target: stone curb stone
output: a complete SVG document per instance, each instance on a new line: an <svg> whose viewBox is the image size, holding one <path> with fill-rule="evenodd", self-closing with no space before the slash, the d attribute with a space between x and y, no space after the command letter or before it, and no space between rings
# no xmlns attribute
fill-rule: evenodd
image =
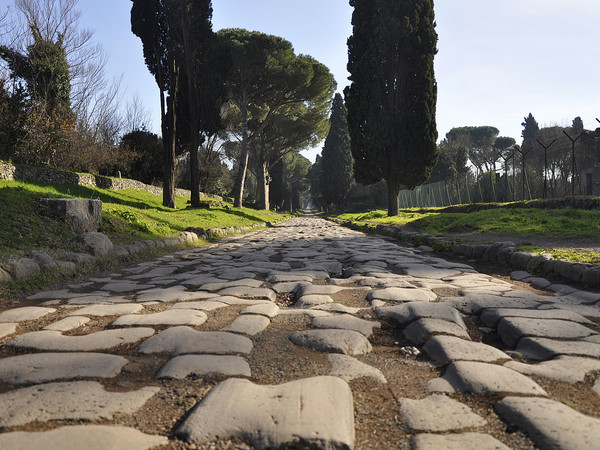
<svg viewBox="0 0 600 450"><path fill-rule="evenodd" d="M41 269L38 263L32 259L20 257L21 258L11 258L6 261L8 273L15 279L18 280L25 280L34 276L40 273Z"/></svg>
<svg viewBox="0 0 600 450"><path fill-rule="evenodd" d="M506 445L489 435L481 433L472 432L468 433L442 435L430 434L421 434L414 436L411 440L412 450L438 450L442 449L447 450L511 450Z"/></svg>
<svg viewBox="0 0 600 450"><path fill-rule="evenodd" d="M434 335L449 335L461 338L461 339L470 340L470 337L465 329L454 323L438 319L425 318L414 321L403 330L404 336L411 342L419 346L424 341Z"/></svg>
<svg viewBox="0 0 600 450"><path fill-rule="evenodd" d="M0 313L0 323L4 323L21 322L31 320L35 320L45 316L52 313L56 312L56 308L50 308L30 306L10 309Z"/></svg>
<svg viewBox="0 0 600 450"><path fill-rule="evenodd" d="M279 312L279 307L275 304L258 304L260 305L255 305L247 307L240 311L240 314L244 315L247 314L254 314L261 315L265 316L269 318L273 318L277 316Z"/></svg>
<svg viewBox="0 0 600 450"><path fill-rule="evenodd" d="M431 302L437 299L437 295L428 289L420 288L397 288L393 287L393 288L378 289L371 292L366 296L368 301L378 300L396 302Z"/></svg>
<svg viewBox="0 0 600 450"><path fill-rule="evenodd" d="M468 392L478 394L510 394L508 393L544 396L548 395L538 384L523 375L504 367L480 362L460 361L451 363L443 377L431 380L429 384L429 392L455 393Z"/></svg>
<svg viewBox="0 0 600 450"><path fill-rule="evenodd" d="M106 330L80 336L66 336L58 331L41 331L28 333L20 335L9 341L7 345L19 348L28 348L40 351L60 351L73 352L105 350L113 348L120 345L133 343L153 335L155 331L151 328L136 328L132 329Z"/></svg>
<svg viewBox="0 0 600 450"><path fill-rule="evenodd" d="M9 282L12 280L12 276L7 272L4 269L0 268L0 282Z"/></svg>
<svg viewBox="0 0 600 450"><path fill-rule="evenodd" d="M393 320L397 322L401 325L405 325L413 321L424 318L431 318L441 320L445 320L456 324L462 328L467 329L459 312L454 308L444 303L411 302L398 305L378 308L374 310L378 317L385 317Z"/></svg>
<svg viewBox="0 0 600 450"><path fill-rule="evenodd" d="M507 354L496 348L482 343L469 341L453 336L435 336L427 341L423 349L432 359L440 364L448 364L454 361L464 360L468 361L487 362L504 361L512 359Z"/></svg>
<svg viewBox="0 0 600 450"><path fill-rule="evenodd" d="M102 233L96 232L89 232L78 235L74 240L75 244L79 245L85 252L97 257L107 257L113 249L113 245L109 238Z"/></svg>
<svg viewBox="0 0 600 450"><path fill-rule="evenodd" d="M0 434L0 447L7 450L37 450L41 449L50 450L73 450L77 449L96 450L112 449L117 450L144 450L169 443L167 437L161 436L156 436L145 434L133 428L119 426L99 425L77 425L73 426L63 427L43 432L24 432L20 431Z"/></svg>
<svg viewBox="0 0 600 450"><path fill-rule="evenodd" d="M179 326L170 328L148 339L141 344L139 352L143 354L160 353L169 353L174 356L185 354L214 354L218 355L227 354L249 354L253 347L253 342L246 337L226 332L200 332L186 326Z"/></svg>
<svg viewBox="0 0 600 450"><path fill-rule="evenodd" d="M242 376L251 377L251 370L249 364L245 359L239 356L205 355L185 355L175 357L169 361L161 368L156 377L158 379L184 379L190 376L201 376L213 373L229 376Z"/></svg>
<svg viewBox="0 0 600 450"><path fill-rule="evenodd" d="M364 363L350 356L339 354L328 354L327 357L332 366L332 369L328 376L335 376L343 379L348 382L352 380L364 377L370 378L380 383L385 384L388 382L380 370Z"/></svg>
<svg viewBox="0 0 600 450"><path fill-rule="evenodd" d="M6 383L17 385L83 378L108 378L116 376L129 361L125 358L120 356L97 353L42 353L36 354L22 355L0 359L0 380Z"/></svg>
<svg viewBox="0 0 600 450"><path fill-rule="evenodd" d="M541 337L565 339L573 339L586 337L597 334L596 332L575 322L551 319L534 319L514 317L508 317L501 320L498 324L497 331L503 342L509 346L514 347L522 337Z"/></svg>
<svg viewBox="0 0 600 450"><path fill-rule="evenodd" d="M373 329L382 327L379 322L365 320L348 315L334 315L336 316L317 317L312 320L312 326L316 328L351 330L359 332L368 338L373 334Z"/></svg>
<svg viewBox="0 0 600 450"><path fill-rule="evenodd" d="M559 402L548 399L535 398L507 397L495 405L495 409L505 422L516 425L526 433L539 448L572 450L597 449L600 441L600 420L586 416Z"/></svg>
<svg viewBox="0 0 600 450"><path fill-rule="evenodd" d="M366 337L362 334L356 331L348 330L326 329L319 330L310 330L293 333L289 339L296 345L308 347L314 350L322 352L340 353L352 356L367 353L372 350L372 346Z"/></svg>
<svg viewBox="0 0 600 450"><path fill-rule="evenodd" d="M575 322L582 324L593 324L593 322L578 314L572 311L564 310L531 310L515 308L490 308L483 311L480 317L481 322L488 327L496 327L498 323L502 318L509 317L513 317L537 319L548 319L563 320Z"/></svg>
<svg viewBox="0 0 600 450"><path fill-rule="evenodd" d="M246 335L253 336L265 330L270 324L270 318L261 315L247 314L245 315L241 315L236 318L228 325L221 329L223 331L243 334Z"/></svg>
<svg viewBox="0 0 600 450"><path fill-rule="evenodd" d="M551 359L559 355L567 355L584 356L596 358L600 358L600 344L583 341L560 341L543 338L522 338L519 342L516 351L521 354L525 359L540 360L544 360Z"/></svg>
<svg viewBox="0 0 600 450"><path fill-rule="evenodd" d="M41 330L48 331L53 331L66 332L80 327L84 325L90 321L89 317L75 316L70 316L46 326Z"/></svg>
<svg viewBox="0 0 600 450"><path fill-rule="evenodd" d="M120 304L100 305L92 305L78 309L68 314L68 316L96 316L100 317L118 315L138 313L144 309L144 305L129 303L118 303Z"/></svg>
<svg viewBox="0 0 600 450"><path fill-rule="evenodd" d="M160 325L167 325L169 326L180 325L199 326L206 322L208 318L207 314L202 311L191 309L171 309L161 312L149 314L129 314L121 316L111 323L110 326L119 327L127 326Z"/></svg>
<svg viewBox="0 0 600 450"><path fill-rule="evenodd" d="M78 381L76 382L66 382L52 383L23 388L0 394L0 402L3 406L3 410L0 416L0 427L10 427L24 425L31 422L45 422L53 420L95 420L100 418L111 419L115 413L132 414L140 408L161 389L157 387L144 387L136 391L124 392L107 392L100 383L93 381Z"/></svg>
<svg viewBox="0 0 600 450"><path fill-rule="evenodd" d="M275 448L291 448L308 447L313 448L352 449L354 445L354 414L352 394L347 382L335 377L314 377L274 386L258 386L246 380L230 379L218 384L192 411L186 420L177 430L177 435L188 441L200 444L234 436L238 436L250 441L253 447L260 449Z"/></svg>
<svg viewBox="0 0 600 450"><path fill-rule="evenodd" d="M527 364L515 361L510 361L504 364L504 366L523 374L544 376L545 377L562 381L573 384L584 381L587 374L593 371L600 371L600 360L588 358L568 356L559 356L554 359L534 364Z"/></svg>
<svg viewBox="0 0 600 450"><path fill-rule="evenodd" d="M484 426L488 423L484 418L472 412L471 408L464 404L458 401L441 394L435 394L426 398L418 400L408 399L400 399L400 409L405 425L410 429L415 431L436 432L450 431Z"/></svg>
<svg viewBox="0 0 600 450"><path fill-rule="evenodd" d="M0 323L0 339L1 339L16 332L16 331L18 324L16 323Z"/></svg>

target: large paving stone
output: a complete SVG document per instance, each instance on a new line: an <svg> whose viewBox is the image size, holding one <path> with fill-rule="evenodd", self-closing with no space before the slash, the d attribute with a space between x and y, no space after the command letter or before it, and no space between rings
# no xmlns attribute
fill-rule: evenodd
<svg viewBox="0 0 600 450"><path fill-rule="evenodd" d="M336 329L351 330L359 332L368 338L373 334L373 329L382 327L380 323L375 321L370 321L358 318L348 315L335 315L331 316L314 318L312 321L312 326L316 328L327 329L327 328Z"/></svg>
<svg viewBox="0 0 600 450"><path fill-rule="evenodd" d="M535 364L528 364L515 361L510 361L504 364L504 366L521 373L529 375L538 375L570 383L583 382L587 374L594 371L600 371L600 360L596 359L561 355L552 360L540 362Z"/></svg>
<svg viewBox="0 0 600 450"><path fill-rule="evenodd" d="M11 309L5 311L0 313L0 323L6 323L19 322L38 319L52 313L56 312L56 309L52 308L40 307L29 306L27 307L23 307Z"/></svg>
<svg viewBox="0 0 600 450"><path fill-rule="evenodd" d="M243 298L258 299L264 299L275 302L276 298L276 294L273 290L266 288L257 288L241 286L236 287L232 287L223 289L219 291L219 295L224 296L231 296Z"/></svg>
<svg viewBox="0 0 600 450"><path fill-rule="evenodd" d="M512 317L508 317L501 320L498 324L497 331L503 342L509 346L515 346L522 337L540 337L564 339L572 339L581 338L593 335L597 333L591 329L577 323L563 320L543 319L536 319Z"/></svg>
<svg viewBox="0 0 600 450"><path fill-rule="evenodd" d="M544 360L551 359L559 355L569 355L584 356L596 358L600 358L600 344L583 341L561 341L544 338L522 338L519 342L516 351L521 354L524 358L534 360Z"/></svg>
<svg viewBox="0 0 600 450"><path fill-rule="evenodd" d="M250 306L264 304L272 304L273 302L269 300L257 299L246 299L228 295L224 296L211 297L209 300L212 301L217 301L223 303L227 305L243 305Z"/></svg>
<svg viewBox="0 0 600 450"><path fill-rule="evenodd" d="M468 392L478 394L518 394L546 396L546 392L536 383L523 375L517 372L501 366L479 362L463 361L458 361L450 364L443 377L431 380L429 384L429 392L436 392L455 393Z"/></svg>
<svg viewBox="0 0 600 450"><path fill-rule="evenodd" d="M100 288L100 291L119 293L123 294L128 293L132 293L138 290L148 289L154 287L154 285L148 284L143 284L128 280L116 280L111 282L107 283Z"/></svg>
<svg viewBox="0 0 600 450"><path fill-rule="evenodd" d="M464 322L459 312L454 308L443 303L415 302L411 302L398 305L378 308L374 311L378 317L385 317L393 320L397 322L401 325L406 325L413 321L424 318L431 318L451 322L460 326L461 328L466 329Z"/></svg>
<svg viewBox="0 0 600 450"><path fill-rule="evenodd" d="M411 447L414 450L509 450L509 448L501 442L489 435L481 433L471 432L467 433L440 435L427 433L415 435L411 440Z"/></svg>
<svg viewBox="0 0 600 450"><path fill-rule="evenodd" d="M233 322L223 328L222 331L238 333L253 336L265 330L270 324L270 318L260 315L247 314L238 316Z"/></svg>
<svg viewBox="0 0 600 450"><path fill-rule="evenodd" d="M181 303L177 303L168 309L172 310L183 309L193 309L203 311L213 311L225 307L229 306L228 304L221 302L213 300L202 300L200 301L193 301Z"/></svg>
<svg viewBox="0 0 600 450"><path fill-rule="evenodd" d="M171 359L159 372L156 377L158 379L184 379L191 376L201 376L213 373L229 376L242 376L251 377L251 370L249 364L243 357L226 355L183 355Z"/></svg>
<svg viewBox="0 0 600 450"><path fill-rule="evenodd" d="M362 354L370 352L372 348L371 344L365 336L357 331L329 329L323 329L321 330L310 330L298 332L291 335L290 339L294 344L311 348L316 351L345 354L350 356Z"/></svg>
<svg viewBox="0 0 600 450"><path fill-rule="evenodd" d="M575 322L582 324L592 324L593 322L578 314L572 311L555 309L553 310L537 310L513 308L490 308L482 312L480 319L483 324L488 327L496 327L498 323L502 318L509 317L515 317L537 319L550 319L563 320Z"/></svg>
<svg viewBox="0 0 600 450"><path fill-rule="evenodd" d="M144 387L136 391L124 392L107 392L100 383L93 381L78 381L76 382L64 382L44 384L15 390L0 394L0 402L3 406L0 415L0 427L10 427L24 425L31 422L44 422L52 420L82 420L111 419L115 413L132 414L140 408L154 395L161 389L157 387Z"/></svg>
<svg viewBox="0 0 600 450"><path fill-rule="evenodd" d="M462 327L452 322L438 319L425 318L414 321L403 330L403 333L408 340L415 344L420 345L420 344L434 335L449 335L459 337L463 339L470 340L470 337L465 328Z"/></svg>
<svg viewBox="0 0 600 450"><path fill-rule="evenodd" d="M37 450L41 449L50 450L74 450L78 449L95 450L104 450L108 449L121 450L144 450L169 443L165 436L156 436L145 434L135 429L121 426L99 425L77 425L64 427L42 432L26 432L20 431L0 434L0 448L7 450Z"/></svg>
<svg viewBox="0 0 600 450"><path fill-rule="evenodd" d="M512 359L507 354L496 348L482 343L469 341L453 336L435 336L428 340L422 349L435 361L441 364L447 364L454 361L472 361L487 362L504 361Z"/></svg>
<svg viewBox="0 0 600 450"><path fill-rule="evenodd" d="M135 343L154 334L154 329L148 328L137 328L133 329L107 330L80 336L66 336L58 331L41 331L23 334L16 337L7 344L18 348L25 348L34 349L40 351L60 351L73 352L105 350L113 348L123 344L128 344Z"/></svg>
<svg viewBox="0 0 600 450"><path fill-rule="evenodd" d="M130 303L131 300L121 295L108 295L108 293L96 293L94 294L85 295L79 294L73 298L67 299L66 302L69 305L84 305L107 304L111 304Z"/></svg>
<svg viewBox="0 0 600 450"><path fill-rule="evenodd" d="M296 295L298 298L309 295L333 295L345 289L339 286L329 285L322 285L304 284L296 291Z"/></svg>
<svg viewBox="0 0 600 450"><path fill-rule="evenodd" d="M204 292L189 291L183 286L174 286L167 288L159 288L151 289L139 292L136 298L136 301L141 302L150 302L154 301L165 302L182 302L200 300L216 296L212 293Z"/></svg>
<svg viewBox="0 0 600 450"><path fill-rule="evenodd" d="M528 435L539 448L548 449L575 450L596 450L600 441L600 420L586 416L562 403L550 399L538 398L507 397L495 405L495 409L504 421L512 425L516 425Z"/></svg>
<svg viewBox="0 0 600 450"><path fill-rule="evenodd" d="M429 265L421 264L417 264L413 265L407 266L403 269L407 275L417 278L427 278L439 280L443 278L457 275L461 273L459 270L437 268Z"/></svg>
<svg viewBox="0 0 600 450"><path fill-rule="evenodd" d="M92 305L75 310L68 314L70 316L99 316L99 317L137 313L143 310L145 306L138 304L129 303L127 304L116 304L106 305L102 304L96 305Z"/></svg>
<svg viewBox="0 0 600 450"><path fill-rule="evenodd" d="M400 409L405 425L410 429L415 431L436 432L452 431L470 428L485 426L488 422L483 418L476 414L466 405L441 394L435 394L426 398L417 400L409 399L400 399Z"/></svg>
<svg viewBox="0 0 600 450"><path fill-rule="evenodd" d="M70 316L63 319L53 323L43 328L43 330L64 332L72 330L84 325L90 321L89 317L75 316Z"/></svg>
<svg viewBox="0 0 600 450"><path fill-rule="evenodd" d="M0 339L1 339L14 333L15 333L18 325L17 323L0 323Z"/></svg>
<svg viewBox="0 0 600 450"><path fill-rule="evenodd" d="M193 309L171 309L161 312L149 314L130 314L124 315L118 318L109 325L119 327L127 326L162 325L174 326L175 325L183 325L198 326L203 324L208 318L205 312Z"/></svg>
<svg viewBox="0 0 600 450"><path fill-rule="evenodd" d="M201 332L185 326L178 326L163 331L142 343L140 347L139 352L143 354L160 353L169 353L174 356L185 354L214 354L218 355L229 354L249 354L253 347L252 341L246 337L226 332Z"/></svg>
<svg viewBox="0 0 600 450"><path fill-rule="evenodd" d="M402 288L392 287L389 288L374 290L367 295L367 300L371 301L378 300L396 302L429 302L434 301L438 296L429 289L417 288Z"/></svg>
<svg viewBox="0 0 600 450"><path fill-rule="evenodd" d="M314 377L275 386L258 386L246 380L230 379L219 384L194 408L189 416L177 430L177 434L184 439L198 444L202 444L221 439L237 436L249 441L253 447L258 449L277 448L305 448L352 449L354 445L354 414L352 393L347 383L336 377Z"/></svg>
<svg viewBox="0 0 600 450"><path fill-rule="evenodd" d="M329 303L333 303L333 299L327 295L304 295L297 300L293 306L295 308L309 308L320 305Z"/></svg>
<svg viewBox="0 0 600 450"><path fill-rule="evenodd" d="M373 379L378 382L386 384L387 382L386 378L380 370L376 368L361 362L354 358L353 357L341 354L328 354L327 357L332 366L332 369L329 375L339 377L348 382L352 380L365 377Z"/></svg>
<svg viewBox="0 0 600 450"><path fill-rule="evenodd" d="M241 310L240 314L244 315L245 314L255 314L262 315L266 317L273 318L279 313L279 308L276 304L270 303L262 304L257 305L249 306Z"/></svg>
<svg viewBox="0 0 600 450"><path fill-rule="evenodd" d="M261 287L263 283L262 281L251 278L243 279L232 281L212 282L201 285L200 289L204 291L217 291L231 287L236 287L241 286L257 288Z"/></svg>
<svg viewBox="0 0 600 450"><path fill-rule="evenodd" d="M17 385L84 378L108 378L116 376L129 361L120 356L96 353L42 353L22 355L0 359L0 381L11 384Z"/></svg>
<svg viewBox="0 0 600 450"><path fill-rule="evenodd" d="M315 306L311 308L316 310L348 314L357 314L362 308L349 307L338 303L329 303L327 304Z"/></svg>
<svg viewBox="0 0 600 450"><path fill-rule="evenodd" d="M483 310L489 308L534 308L540 305L540 301L529 299L507 297L503 297L498 295L480 294L457 297L444 297L440 298L441 302L451 305L466 314L478 314Z"/></svg>

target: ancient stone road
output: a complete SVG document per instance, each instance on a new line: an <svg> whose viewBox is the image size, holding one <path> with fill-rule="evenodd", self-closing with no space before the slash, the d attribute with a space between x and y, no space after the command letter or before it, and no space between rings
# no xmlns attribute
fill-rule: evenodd
<svg viewBox="0 0 600 450"><path fill-rule="evenodd" d="M196 249L182 251L62 290L32 295L39 304L0 312L0 445L1 449L210 448L368 448L467 449L532 448L597 449L600 442L600 332L600 295L554 284L544 293L476 272L467 264L445 261L422 249L406 248L387 240L351 231L313 217L301 217L272 228ZM525 279L527 274L515 273L514 278Z"/></svg>

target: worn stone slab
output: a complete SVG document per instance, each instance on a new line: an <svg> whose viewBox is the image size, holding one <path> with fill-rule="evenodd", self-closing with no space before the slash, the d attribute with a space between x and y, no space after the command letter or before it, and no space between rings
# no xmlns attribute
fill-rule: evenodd
<svg viewBox="0 0 600 450"><path fill-rule="evenodd" d="M366 337L362 334L356 331L348 330L322 329L320 330L310 330L293 333L289 339L296 345L308 347L321 352L339 353L352 356L367 353L372 350L372 346Z"/></svg>
<svg viewBox="0 0 600 450"><path fill-rule="evenodd" d="M132 281L126 280L120 280L107 283L100 288L100 291L103 291L119 293L130 293L134 292L138 290L142 290L149 289L155 286L151 284L143 284Z"/></svg>
<svg viewBox="0 0 600 450"><path fill-rule="evenodd" d="M87 295L79 294L73 298L67 299L66 303L69 305L83 305L106 304L112 304L129 303L132 301L124 296L112 296L107 293L98 293Z"/></svg>
<svg viewBox="0 0 600 450"><path fill-rule="evenodd" d="M246 335L253 336L265 330L270 324L270 318L260 315L247 314L238 316L233 322L221 329L223 331L238 333Z"/></svg>
<svg viewBox="0 0 600 450"><path fill-rule="evenodd" d="M304 296L313 295L333 295L340 292L346 288L338 286L332 285L322 285L304 284L295 292L297 297L300 298Z"/></svg>
<svg viewBox="0 0 600 450"><path fill-rule="evenodd" d="M316 310L348 314L356 314L362 309L360 308L349 307L338 303L327 303L329 304L318 305L311 308Z"/></svg>
<svg viewBox="0 0 600 450"><path fill-rule="evenodd" d="M437 432L451 431L484 426L488 423L484 418L476 414L466 405L458 401L441 394L435 394L426 398L417 400L405 398L400 400L400 409L405 425L410 429L414 431Z"/></svg>
<svg viewBox="0 0 600 450"><path fill-rule="evenodd" d="M116 304L106 305L102 304L96 305L91 305L74 311L68 314L70 316L98 316L100 317L138 313L144 309L144 306L139 304L129 303L125 304L121 303L122 304Z"/></svg>
<svg viewBox="0 0 600 450"><path fill-rule="evenodd" d="M138 292L136 299L136 301L141 303L154 301L165 302L183 302L206 299L215 296L215 294L201 291L190 291L185 288L185 286L175 286L167 288L157 288Z"/></svg>
<svg viewBox="0 0 600 450"><path fill-rule="evenodd" d="M422 349L435 361L441 364L447 364L454 361L468 361L489 362L504 361L512 359L507 354L496 348L482 343L469 341L453 336L435 336L428 340Z"/></svg>
<svg viewBox="0 0 600 450"><path fill-rule="evenodd" d="M272 286L272 288L275 292L279 294L296 292L302 287L311 283L303 281L290 281L288 282L280 282Z"/></svg>
<svg viewBox="0 0 600 450"><path fill-rule="evenodd" d="M285 272L279 273L270 273L266 280L269 283L275 284L279 283L294 282L298 282L302 281L305 282L312 283L313 279L312 277L304 273L292 272L289 273Z"/></svg>
<svg viewBox="0 0 600 450"><path fill-rule="evenodd" d="M8 450L14 449L25 450L37 450L41 449L52 450L80 449L93 450L119 449L126 450L144 450L167 444L169 439L164 436L158 436L145 434L133 428L120 426L100 425L77 425L64 427L42 432L26 432L20 431L0 434L0 448Z"/></svg>
<svg viewBox="0 0 600 450"><path fill-rule="evenodd" d="M0 323L6 323L21 322L31 320L35 320L45 316L52 313L56 312L56 308L37 307L31 306L10 309L0 313Z"/></svg>
<svg viewBox="0 0 600 450"><path fill-rule="evenodd" d="M0 339L1 339L14 333L15 333L18 325L17 323L0 323Z"/></svg>
<svg viewBox="0 0 600 450"><path fill-rule="evenodd" d="M348 382L352 380L365 377L370 378L380 383L386 384L387 382L386 378L380 370L376 368L361 362L353 357L341 354L328 354L327 357L332 366L332 369L329 375L339 377Z"/></svg>
<svg viewBox="0 0 600 450"><path fill-rule="evenodd" d="M352 449L354 445L354 414L352 393L347 383L336 377L313 377L274 386L259 386L247 380L229 379L219 384L194 408L189 416L177 430L177 435L198 445L221 439L237 436L249 441L253 447L258 449L277 448L298 448L302 447Z"/></svg>
<svg viewBox="0 0 600 450"><path fill-rule="evenodd" d="M107 392L100 383L93 381L78 381L76 382L62 382L39 385L15 390L0 394L0 402L3 406L0 416L0 426L5 427L21 426L31 422L44 422L52 420L82 420L111 419L115 413L132 414L140 408L161 389L157 387L144 387L136 391L124 392Z"/></svg>
<svg viewBox="0 0 600 450"><path fill-rule="evenodd" d="M521 309L517 308L491 308L485 310L481 313L480 320L485 326L492 327L496 327L498 323L502 318L509 317L516 317L536 319L550 319L563 320L575 322L582 324L593 324L593 322L578 314L572 311L556 309L546 310Z"/></svg>
<svg viewBox="0 0 600 450"><path fill-rule="evenodd" d="M515 346L522 337L540 337L564 339L572 339L581 338L597 334L596 332L584 326L574 322L561 320L547 319L536 319L512 317L508 317L501 320L498 324L497 331L503 342L509 346Z"/></svg>
<svg viewBox="0 0 600 450"><path fill-rule="evenodd" d="M259 288L263 283L262 281L251 278L242 279L233 281L213 282L201 285L200 289L206 291L219 291L231 287L245 286L246 287Z"/></svg>
<svg viewBox="0 0 600 450"><path fill-rule="evenodd" d="M467 392L478 394L518 394L546 396L546 392L536 383L527 377L517 372L502 366L480 362L464 361L450 363L443 377L431 380L428 387L430 392L460 393Z"/></svg>
<svg viewBox="0 0 600 450"><path fill-rule="evenodd" d="M507 397L495 405L495 409L503 420L512 425L516 425L528 435L539 448L550 449L579 450L587 449L596 450L600 441L600 420L584 415L562 403L550 399L538 398Z"/></svg>
<svg viewBox="0 0 600 450"><path fill-rule="evenodd" d="M320 305L329 303L333 303L333 299L327 295L319 295L313 294L315 295L304 295L298 299L292 307L297 308L309 308Z"/></svg>
<svg viewBox="0 0 600 450"><path fill-rule="evenodd" d="M433 335L449 335L458 337L463 339L470 340L470 336L464 328L452 322L438 319L425 318L414 321L403 330L404 336L412 343L419 345Z"/></svg>
<svg viewBox="0 0 600 450"><path fill-rule="evenodd" d="M288 316L301 315L305 315L311 318L319 317L323 317L332 315L331 312L314 309L303 309L297 308L299 309L281 309L278 316Z"/></svg>
<svg viewBox="0 0 600 450"><path fill-rule="evenodd" d="M248 306L264 304L272 304L273 302L269 300L257 299L246 299L228 295L226 296L222 296L212 297L208 300L221 302L227 305L244 305Z"/></svg>
<svg viewBox="0 0 600 450"><path fill-rule="evenodd" d="M429 318L448 321L456 324L462 328L467 329L459 312L454 308L443 303L415 302L410 302L399 305L382 307L375 309L375 312L378 317L385 317L395 321L401 325L405 325L418 319Z"/></svg>
<svg viewBox="0 0 600 450"><path fill-rule="evenodd" d="M158 379L184 379L191 376L201 376L214 373L229 376L240 376L251 377L251 370L249 364L243 357L227 355L183 355L171 359L166 365L161 368L156 377Z"/></svg>
<svg viewBox="0 0 600 450"><path fill-rule="evenodd" d="M171 326L178 325L183 325L198 326L203 324L209 318L205 312L193 309L171 309L161 312L149 314L130 314L124 315L118 318L109 325L119 327L127 326L162 325L167 325Z"/></svg>
<svg viewBox="0 0 600 450"><path fill-rule="evenodd" d="M174 356L185 354L214 354L218 355L229 354L249 354L253 347L252 341L246 337L226 332L201 332L185 326L178 326L163 331L142 343L140 347L139 352L143 354L160 353L169 353Z"/></svg>
<svg viewBox="0 0 600 450"><path fill-rule="evenodd" d="M227 296L231 296L243 298L258 299L264 299L275 302L276 298L276 294L273 290L266 288L256 288L241 286L236 287L232 287L220 290L218 295Z"/></svg>
<svg viewBox="0 0 600 450"><path fill-rule="evenodd" d="M523 280L528 283L529 283L534 287L538 289L545 289L549 287L549 286L553 283L545 278L539 277L530 277Z"/></svg>
<svg viewBox="0 0 600 450"><path fill-rule="evenodd" d="M52 331L64 332L72 330L84 325L90 321L89 317L75 316L70 316L58 321L51 324L43 328L43 330Z"/></svg>
<svg viewBox="0 0 600 450"><path fill-rule="evenodd" d="M211 300L202 300L200 301L193 301L181 303L177 303L168 309L171 310L186 309L205 311L213 311L230 305L219 301Z"/></svg>
<svg viewBox="0 0 600 450"><path fill-rule="evenodd" d="M498 440L487 434L473 432L465 433L441 435L425 433L414 436L411 440L411 448L414 450L438 450L442 449L447 450L507 450L511 449Z"/></svg>
<svg viewBox="0 0 600 450"><path fill-rule="evenodd" d="M516 352L521 354L525 359L538 360L547 360L559 355L566 355L583 356L595 358L600 358L600 343L595 343L583 341L560 341L543 338L522 338L516 348Z"/></svg>
<svg viewBox="0 0 600 450"><path fill-rule="evenodd" d="M457 275L462 272L458 270L437 268L430 265L420 264L416 264L414 265L407 266L403 268L403 269L407 275L417 278L427 278L439 280L443 278Z"/></svg>
<svg viewBox="0 0 600 450"><path fill-rule="evenodd" d="M381 323L374 321L370 321L362 319L349 315L343 314L345 315L335 315L323 317L317 317L312 320L312 326L316 328L327 329L327 328L334 329L352 330L361 333L367 338L371 336L374 328L381 328Z"/></svg>
<svg viewBox="0 0 600 450"><path fill-rule="evenodd" d="M515 361L510 361L504 364L504 366L523 374L532 375L537 375L570 383L583 382L587 374L593 371L600 371L600 360L596 359L561 355L554 359L533 364L528 364Z"/></svg>
<svg viewBox="0 0 600 450"><path fill-rule="evenodd" d="M444 297L440 298L441 302L451 305L466 314L479 314L482 310L490 308L535 308L540 305L540 302L532 299L517 298L486 294L480 294L478 295L470 295L458 297Z"/></svg>
<svg viewBox="0 0 600 450"><path fill-rule="evenodd" d="M35 354L22 355L0 359L0 381L11 384L16 385L83 378L108 378L116 376L129 361L120 356L97 353L41 353Z"/></svg>
<svg viewBox="0 0 600 450"><path fill-rule="evenodd" d="M23 334L16 337L12 340L8 342L8 345L19 348L25 348L34 349L40 351L62 351L71 352L94 351L111 349L120 345L135 343L154 334L154 329L150 328L134 328L130 329L106 330L80 336L66 336L58 331L40 331Z"/></svg>
<svg viewBox="0 0 600 450"><path fill-rule="evenodd" d="M434 292L428 289L420 288L403 288L391 287L389 288L373 290L367 296L367 301L380 300L390 302L431 302L436 300L437 296Z"/></svg>
<svg viewBox="0 0 600 450"><path fill-rule="evenodd" d="M265 304L253 305L245 308L239 313L243 315L246 314L256 314L265 316L271 318L277 316L279 312L279 307L275 304L271 303L269 304Z"/></svg>

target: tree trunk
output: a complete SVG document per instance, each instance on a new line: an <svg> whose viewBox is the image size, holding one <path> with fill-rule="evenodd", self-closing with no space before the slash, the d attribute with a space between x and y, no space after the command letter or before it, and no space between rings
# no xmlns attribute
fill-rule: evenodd
<svg viewBox="0 0 600 450"><path fill-rule="evenodd" d="M179 85L178 86L179 76L175 58L171 58L170 64L171 86L169 97L167 101L170 112L169 121L170 119L169 135L165 145L165 160L163 190L163 206L171 208L175 208L175 160L176 156L177 128L176 101Z"/></svg>
<svg viewBox="0 0 600 450"><path fill-rule="evenodd" d="M258 188L257 205L260 209L270 210L270 201L269 197L270 193L270 179L268 166L268 162L262 162L260 166L261 170L260 177L258 184Z"/></svg>
<svg viewBox="0 0 600 450"><path fill-rule="evenodd" d="M387 179L386 182L388 190L388 217L399 215L399 201L400 181L393 179Z"/></svg>
<svg viewBox="0 0 600 450"><path fill-rule="evenodd" d="M241 152L240 164L234 189L234 207L242 207L245 181L248 166L249 154L248 129L247 95L244 90L241 104L239 105L240 109L242 133Z"/></svg>

